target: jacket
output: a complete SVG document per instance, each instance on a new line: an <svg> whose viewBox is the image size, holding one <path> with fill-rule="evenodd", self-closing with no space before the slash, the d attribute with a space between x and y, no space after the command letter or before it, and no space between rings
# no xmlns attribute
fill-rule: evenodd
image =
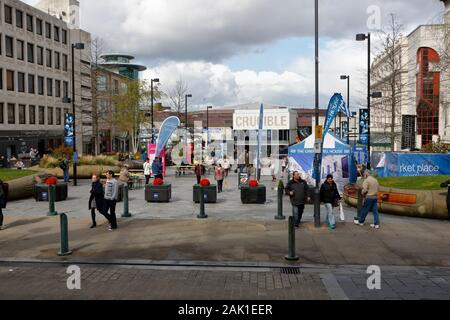
<svg viewBox="0 0 450 320"><path fill-rule="evenodd" d="M197 165L194 170L195 174L198 176L203 176L205 173L205 167L202 165Z"/></svg>
<svg viewBox="0 0 450 320"><path fill-rule="evenodd" d="M217 167L215 170L215 179L218 181L220 181L224 179L224 169L222 168Z"/></svg>
<svg viewBox="0 0 450 320"><path fill-rule="evenodd" d="M106 181L105 190L105 194L104 196L105 200L113 200L117 201L118 197L119 186L117 180L113 179L112 180L108 180Z"/></svg>
<svg viewBox="0 0 450 320"><path fill-rule="evenodd" d="M336 183L334 181L331 185L327 182L326 182L321 185L320 194L320 198L321 202L334 204L336 200L340 200L342 198L341 197L338 191Z"/></svg>
<svg viewBox="0 0 450 320"><path fill-rule="evenodd" d="M446 180L448 181L444 182L440 185L442 189L443 188L448 188L447 198L447 202L449 206L450 204L450 180Z"/></svg>
<svg viewBox="0 0 450 320"><path fill-rule="evenodd" d="M0 207L4 209L5 208L6 208L8 196L8 190L9 192L8 184L0 180Z"/></svg>
<svg viewBox="0 0 450 320"><path fill-rule="evenodd" d="M153 161L152 165L151 169L152 168L153 175L161 175L162 173L162 167L160 162L155 160L156 161Z"/></svg>
<svg viewBox="0 0 450 320"><path fill-rule="evenodd" d="M151 175L151 164L146 162L144 162L143 167L144 171L144 175Z"/></svg>
<svg viewBox="0 0 450 320"><path fill-rule="evenodd" d="M102 184L98 180L97 182L93 182L92 185L90 193L91 193L89 200L89 209L91 209L91 204L94 199L95 199L96 208L100 211L101 211L104 206L104 192Z"/></svg>
<svg viewBox="0 0 450 320"><path fill-rule="evenodd" d="M285 189L286 195L287 193L290 197L291 203L293 206L304 205L306 202L308 195L309 188L307 182L304 180L300 179L298 182L292 179L288 183ZM295 195L290 195L290 194L293 190L294 194Z"/></svg>

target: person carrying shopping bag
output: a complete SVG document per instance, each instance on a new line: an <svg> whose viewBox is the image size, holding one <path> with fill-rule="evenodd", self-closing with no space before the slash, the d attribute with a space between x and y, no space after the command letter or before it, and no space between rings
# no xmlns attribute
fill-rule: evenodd
<svg viewBox="0 0 450 320"><path fill-rule="evenodd" d="M320 197L321 201L325 206L327 214L327 220L329 228L333 231L336 227L336 220L333 211L333 207L339 207L339 201L342 199L338 191L336 183L335 183L332 175L328 175L325 182L322 185L320 191Z"/></svg>

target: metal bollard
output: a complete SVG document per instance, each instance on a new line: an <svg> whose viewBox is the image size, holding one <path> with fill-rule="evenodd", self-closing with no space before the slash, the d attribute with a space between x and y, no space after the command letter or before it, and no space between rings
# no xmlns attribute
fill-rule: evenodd
<svg viewBox="0 0 450 320"><path fill-rule="evenodd" d="M54 185L49 185L48 188L49 209L47 216L55 216L58 214L55 209L56 190L56 186Z"/></svg>
<svg viewBox="0 0 450 320"><path fill-rule="evenodd" d="M295 234L294 217L290 215L289 219L289 223L288 242L289 249L288 247L289 252L287 256L285 256L285 259L289 261L298 261L299 257L295 254Z"/></svg>
<svg viewBox="0 0 450 320"><path fill-rule="evenodd" d="M196 217L199 219L205 219L209 217L205 214L205 209L204 194L204 190L203 186L200 186L200 214Z"/></svg>
<svg viewBox="0 0 450 320"><path fill-rule="evenodd" d="M286 217L283 214L283 203L284 185L281 179L278 185L278 199L277 214L275 217L276 220L285 220Z"/></svg>
<svg viewBox="0 0 450 320"><path fill-rule="evenodd" d="M359 222L360 213L363 205L363 201L362 190L361 188L357 188L357 217L354 218L355 222L357 219Z"/></svg>
<svg viewBox="0 0 450 320"><path fill-rule="evenodd" d="M64 256L71 255L72 251L69 250L68 231L68 222L67 215L63 213L63 214L60 215L60 229L61 245L60 252L58 252L58 256Z"/></svg>
<svg viewBox="0 0 450 320"><path fill-rule="evenodd" d="M131 215L129 212L129 188L127 184L125 184L123 190L123 196L124 208L123 212L122 217L127 218L131 217Z"/></svg>

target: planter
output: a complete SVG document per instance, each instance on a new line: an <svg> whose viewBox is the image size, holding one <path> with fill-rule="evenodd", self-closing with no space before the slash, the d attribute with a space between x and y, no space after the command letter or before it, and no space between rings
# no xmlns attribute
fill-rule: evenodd
<svg viewBox="0 0 450 320"><path fill-rule="evenodd" d="M217 186L215 185L211 185L209 186L203 187L204 191L204 203L216 203L217 201ZM194 185L193 188L193 200L196 204L200 202L200 185Z"/></svg>
<svg viewBox="0 0 450 320"><path fill-rule="evenodd" d="M38 184L35 186L34 195L36 201L49 201L49 186L45 184ZM68 195L68 184L66 183L58 183L58 184L54 186L56 187L55 192L55 202L63 201L67 199Z"/></svg>
<svg viewBox="0 0 450 320"><path fill-rule="evenodd" d="M265 204L266 200L266 188L263 184L257 187L249 187L248 185L244 185L242 186L241 187L241 200L243 204Z"/></svg>
<svg viewBox="0 0 450 320"><path fill-rule="evenodd" d="M145 188L145 200L148 202L169 202L171 198L171 184L166 184L158 186L148 185Z"/></svg>

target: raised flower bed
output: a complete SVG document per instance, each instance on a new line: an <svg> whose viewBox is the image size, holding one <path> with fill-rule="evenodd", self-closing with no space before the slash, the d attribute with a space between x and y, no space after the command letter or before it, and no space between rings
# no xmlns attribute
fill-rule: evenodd
<svg viewBox="0 0 450 320"><path fill-rule="evenodd" d="M62 183L58 182L57 178L53 177L46 178L45 184L36 184L34 190L34 196L37 201L49 201L49 185L55 185L55 201L57 202L66 200L68 196L68 183Z"/></svg>
<svg viewBox="0 0 450 320"><path fill-rule="evenodd" d="M202 179L199 186L198 184L193 186L193 200L196 204L200 202L200 188L203 187L204 203L216 203L217 201L217 185L211 185L208 179Z"/></svg>
<svg viewBox="0 0 450 320"><path fill-rule="evenodd" d="M146 186L145 187L145 200L148 202L169 202L171 198L171 184L164 184L163 180L161 179L155 179L153 183Z"/></svg>
<svg viewBox="0 0 450 320"><path fill-rule="evenodd" d="M266 186L262 185L261 185L255 180L250 180L248 185L245 185L241 186L241 202L244 204L265 204L266 200Z"/></svg>

